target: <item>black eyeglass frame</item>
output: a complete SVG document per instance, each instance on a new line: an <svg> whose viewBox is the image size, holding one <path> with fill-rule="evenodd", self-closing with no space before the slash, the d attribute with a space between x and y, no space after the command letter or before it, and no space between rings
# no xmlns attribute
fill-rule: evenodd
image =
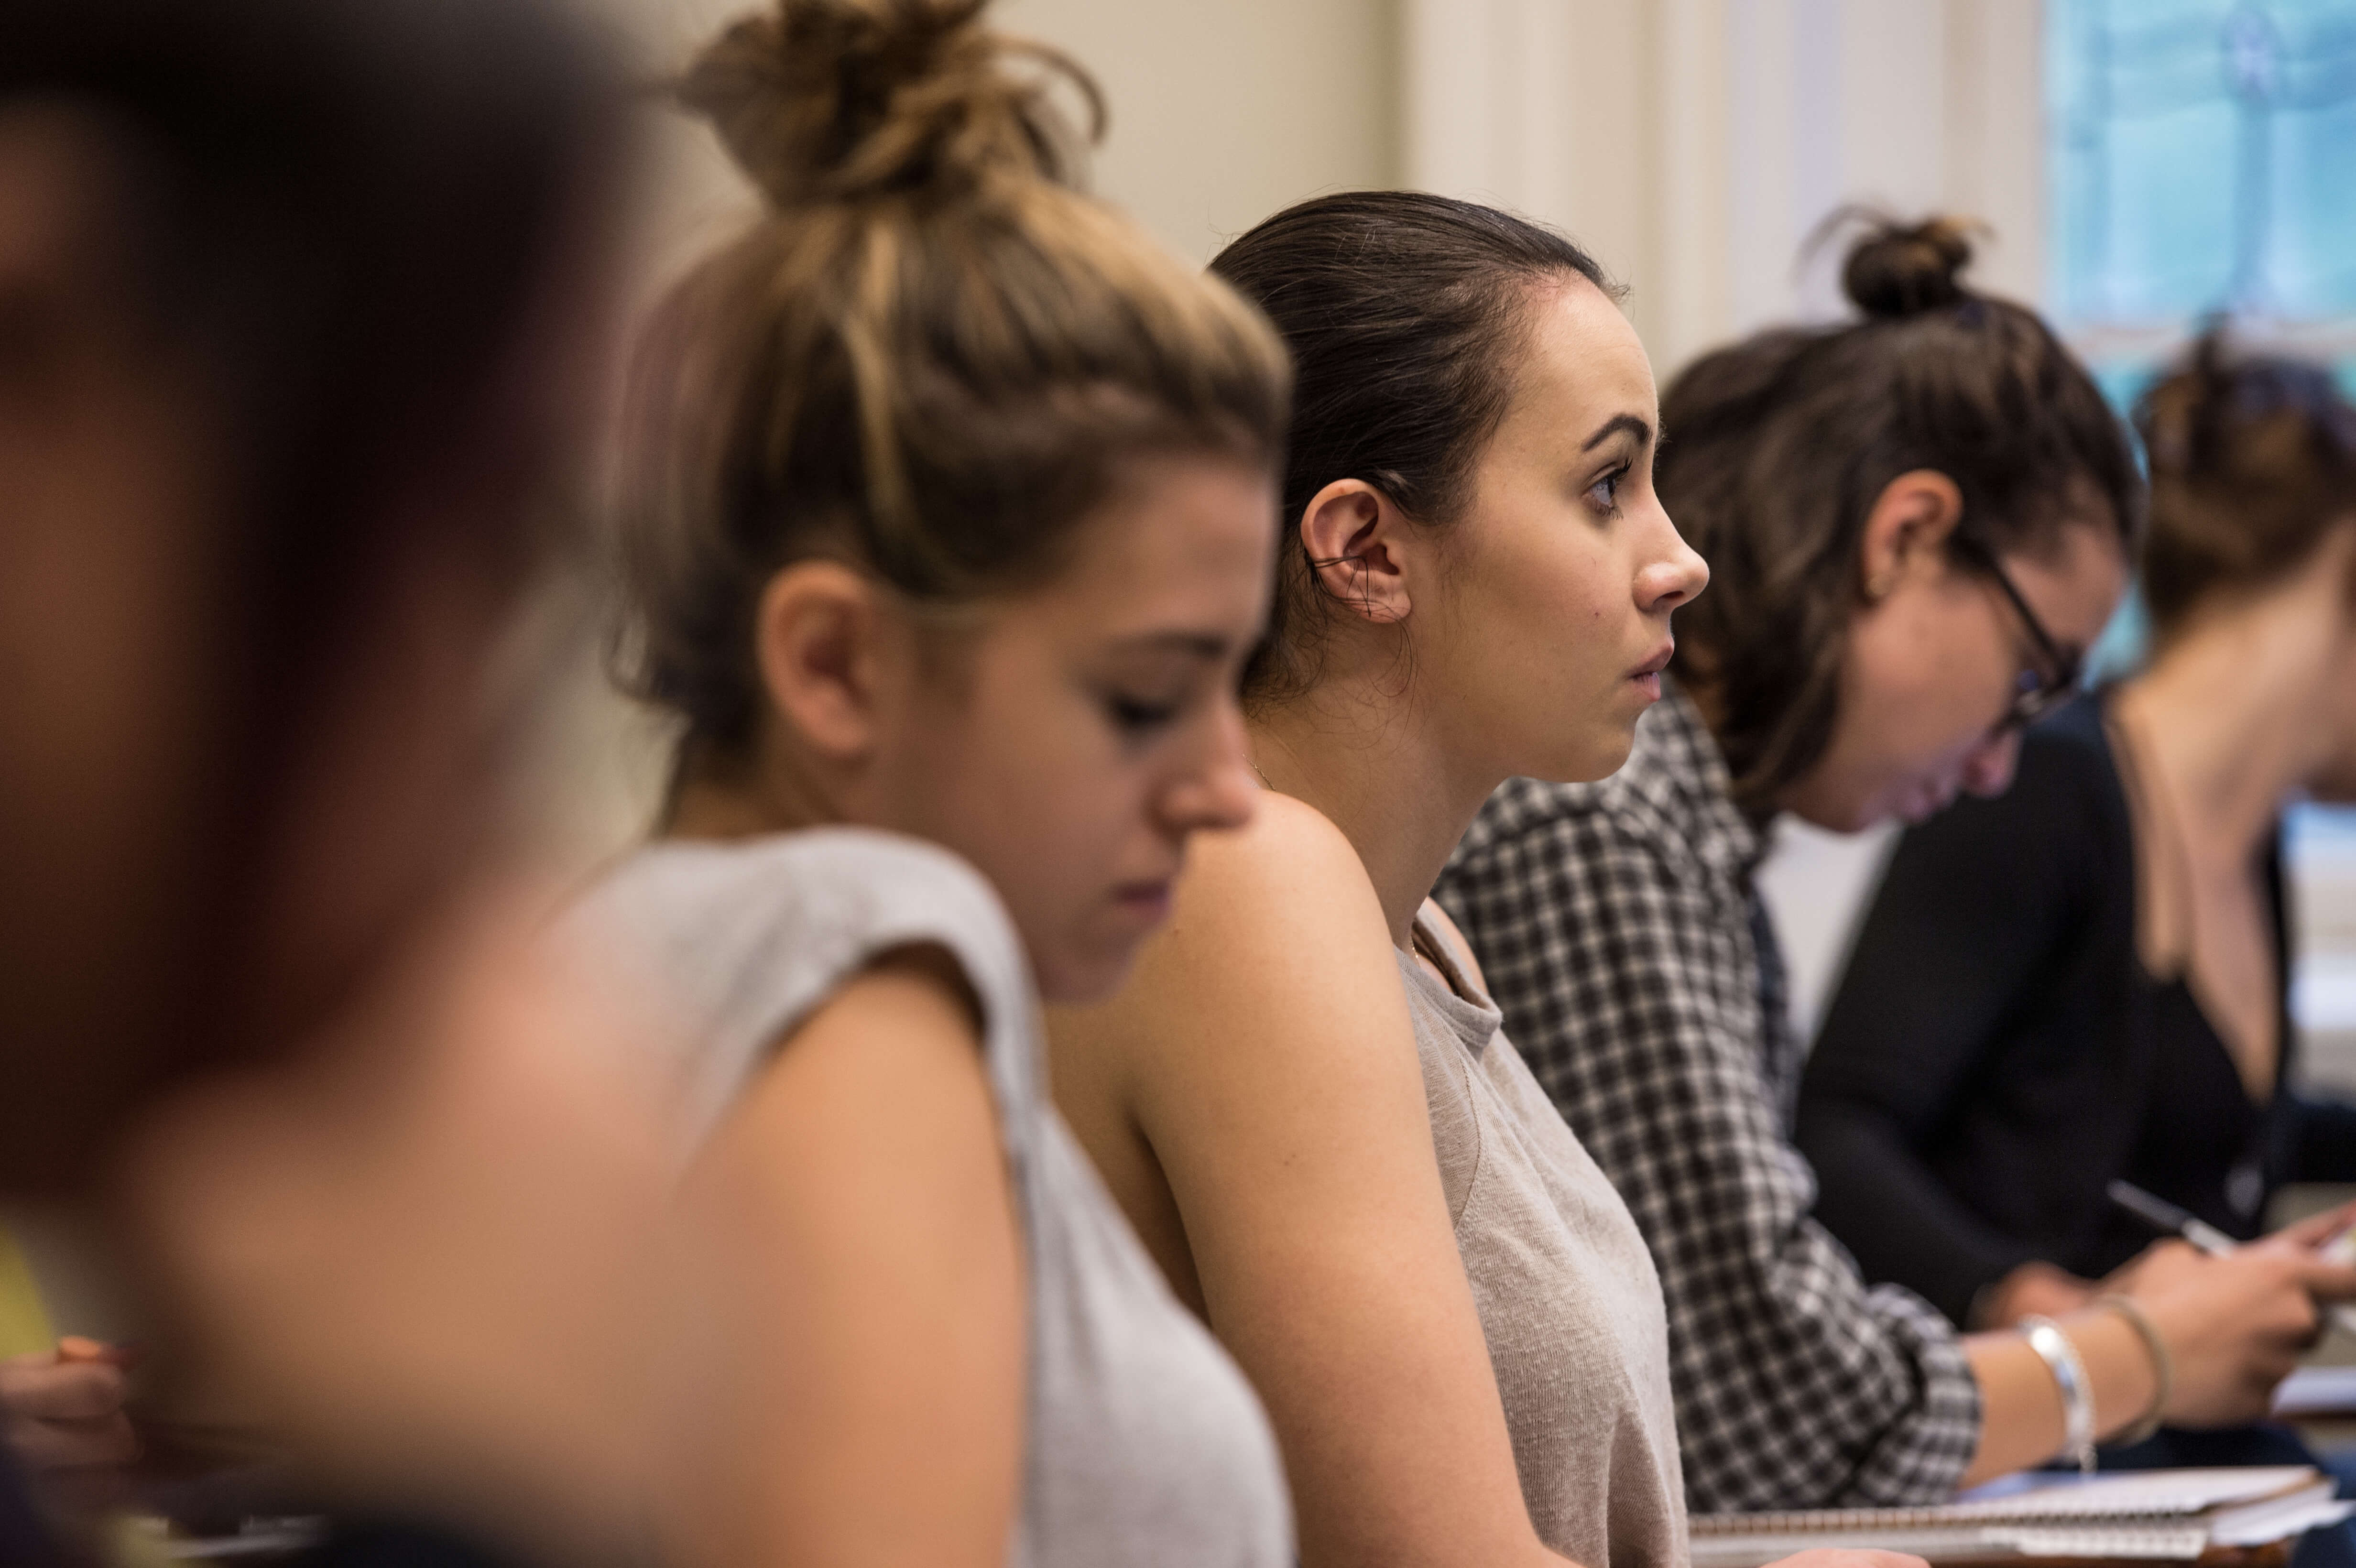
<svg viewBox="0 0 2356 1568"><path fill-rule="evenodd" d="M1997 734L2023 729L2078 694L2082 687L2084 655L2065 650L2048 631L1989 545L1974 534L1958 531L1953 541L1957 553L1992 578L2019 619L2046 670L2022 669L2010 705L1992 731Z"/></svg>

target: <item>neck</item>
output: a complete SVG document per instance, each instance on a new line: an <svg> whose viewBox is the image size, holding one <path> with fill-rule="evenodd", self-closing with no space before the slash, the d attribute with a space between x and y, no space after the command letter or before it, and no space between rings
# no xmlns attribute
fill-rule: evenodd
<svg viewBox="0 0 2356 1568"><path fill-rule="evenodd" d="M658 829L660 837L722 841L842 822L845 816L796 770L770 766L757 761L728 762L691 752L683 756Z"/></svg>
<svg viewBox="0 0 2356 1568"><path fill-rule="evenodd" d="M1254 764L1269 786L1301 800L1332 820L1353 844L1377 893L1395 947L1411 951L1413 919L1472 820L1504 776L1464 765L1458 749L1444 744L1437 725L1410 691L1403 697L1395 690L1396 668L1388 666L1379 676L1327 677L1309 695L1254 718L1249 724Z"/></svg>
<svg viewBox="0 0 2356 1568"><path fill-rule="evenodd" d="M2180 816L2179 830L2196 849L2234 865L2245 864L2291 795L2327 760L2335 723L2325 709L2337 671L2345 667L2347 630L2339 605L2340 572L2314 570L2280 588L2204 611L2163 646L2147 670L2122 691L2117 709Z"/></svg>

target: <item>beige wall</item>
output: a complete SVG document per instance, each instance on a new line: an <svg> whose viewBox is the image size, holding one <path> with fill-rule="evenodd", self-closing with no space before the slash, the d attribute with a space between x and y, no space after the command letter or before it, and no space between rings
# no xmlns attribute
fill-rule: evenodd
<svg viewBox="0 0 2356 1568"><path fill-rule="evenodd" d="M1096 187L1183 253L1205 261L1227 239L1280 207L1318 191L1392 183L1399 174L1398 0L1001 0L993 14L997 26L1069 51L1099 80L1111 108L1108 135L1095 165ZM588 0L620 26L635 57L655 69L680 63L721 21L752 8L744 0ZM657 227L671 242L725 208L730 187L708 143L674 132L677 145Z"/></svg>

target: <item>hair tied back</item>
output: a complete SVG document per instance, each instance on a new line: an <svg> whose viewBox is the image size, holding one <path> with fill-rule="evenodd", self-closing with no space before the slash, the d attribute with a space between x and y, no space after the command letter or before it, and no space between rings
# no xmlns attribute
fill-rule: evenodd
<svg viewBox="0 0 2356 1568"><path fill-rule="evenodd" d="M997 34L980 22L988 0L776 0L772 6L733 24L701 53L673 89L681 104L708 120L733 158L778 211L898 195L965 193L1003 177L1032 177L1066 186L1077 183L1081 152L1102 134L1106 111L1098 85L1075 61L1049 47ZM1076 88L1090 113L1085 139L1076 134L1049 96L1058 75ZM1044 69L1021 73L1006 69L1012 57L1026 57Z"/></svg>
<svg viewBox="0 0 2356 1568"><path fill-rule="evenodd" d="M1826 231L1863 219L1869 226L1850 246L1840 274L1844 293L1869 319L1901 320L1953 304L1974 296L1959 279L1973 259L1972 233L1978 225L1954 217L1935 217L1910 225L1853 208L1844 208L1828 220Z"/></svg>

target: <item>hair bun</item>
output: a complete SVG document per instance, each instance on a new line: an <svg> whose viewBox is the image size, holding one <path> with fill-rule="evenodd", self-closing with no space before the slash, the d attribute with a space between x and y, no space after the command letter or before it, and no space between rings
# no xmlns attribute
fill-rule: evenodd
<svg viewBox="0 0 2356 1568"><path fill-rule="evenodd" d="M1049 77L1061 74L1077 87L1091 112L1088 142L1101 135L1104 102L1093 79L1060 51L995 34L979 20L989 0L777 0L774 8L735 22L702 50L675 90L680 101L710 121L734 159L778 209L926 189L959 190L1007 175L1073 183L1082 144L1049 100ZM1044 65L1045 72L1020 76L1005 67L1018 54Z"/></svg>
<svg viewBox="0 0 2356 1568"><path fill-rule="evenodd" d="M1912 226L1881 219L1850 247L1842 271L1843 292L1869 318L1891 319L1906 317L1951 304L1970 295L1958 278L1973 259L1969 223L1955 218L1935 217Z"/></svg>

